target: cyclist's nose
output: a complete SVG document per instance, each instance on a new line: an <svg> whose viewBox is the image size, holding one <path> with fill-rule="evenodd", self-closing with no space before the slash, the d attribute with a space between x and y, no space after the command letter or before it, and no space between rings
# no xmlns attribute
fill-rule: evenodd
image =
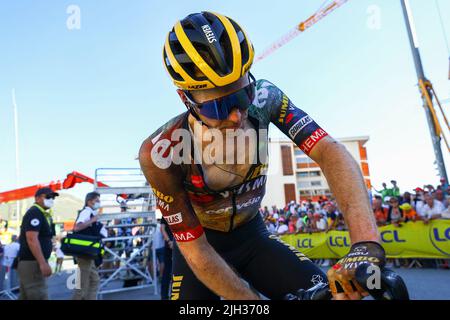
<svg viewBox="0 0 450 320"><path fill-rule="evenodd" d="M233 108L228 116L227 120L237 124L241 122L242 117L242 113L241 112L238 108Z"/></svg>

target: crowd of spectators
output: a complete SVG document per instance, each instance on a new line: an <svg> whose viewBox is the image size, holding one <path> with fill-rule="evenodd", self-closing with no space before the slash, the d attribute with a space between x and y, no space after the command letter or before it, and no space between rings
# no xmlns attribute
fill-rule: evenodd
<svg viewBox="0 0 450 320"><path fill-rule="evenodd" d="M393 224L400 227L403 222L420 220L426 223L435 219L450 219L450 188L445 179L441 179L439 186L427 185L415 188L413 192L401 192L395 180L391 181L392 187L388 188L385 182L382 190L371 190L371 199L372 209L378 226ZM343 215L339 210L335 198L319 197L318 201L314 202L310 199L299 202L291 201L282 208L276 206L260 208L260 212L269 231L273 234L283 234L325 232L332 230L347 230Z"/></svg>

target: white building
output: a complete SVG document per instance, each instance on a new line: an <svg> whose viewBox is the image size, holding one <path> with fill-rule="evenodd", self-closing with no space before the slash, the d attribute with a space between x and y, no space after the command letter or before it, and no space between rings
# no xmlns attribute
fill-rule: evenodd
<svg viewBox="0 0 450 320"><path fill-rule="evenodd" d="M273 204L280 208L285 206L285 204L292 200L298 202L302 200L311 199L316 202L320 196L325 196L329 197L331 194L328 184L319 166L305 154L291 141L287 139L270 139L269 144L269 160L270 158L268 177L266 189L266 194L262 202L262 206L267 206L270 208ZM368 188L372 187L371 186L367 152L365 145L370 138L367 136L337 139L350 153L358 163Z"/></svg>

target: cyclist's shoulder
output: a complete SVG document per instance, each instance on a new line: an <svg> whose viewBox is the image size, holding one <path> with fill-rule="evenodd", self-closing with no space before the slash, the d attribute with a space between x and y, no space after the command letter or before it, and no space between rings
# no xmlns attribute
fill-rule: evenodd
<svg viewBox="0 0 450 320"><path fill-rule="evenodd" d="M169 155L172 144L172 133L177 129L183 128L188 114L185 112L171 119L150 135L142 144L139 153L139 159L142 169L149 170L158 168L161 169L166 169L170 167L171 159Z"/></svg>
<svg viewBox="0 0 450 320"><path fill-rule="evenodd" d="M252 105L250 109L250 113L253 117L260 118L263 120L270 121L270 116L273 111L282 104L284 95L282 91L274 84L270 81L265 79L260 79L256 81L256 93Z"/></svg>

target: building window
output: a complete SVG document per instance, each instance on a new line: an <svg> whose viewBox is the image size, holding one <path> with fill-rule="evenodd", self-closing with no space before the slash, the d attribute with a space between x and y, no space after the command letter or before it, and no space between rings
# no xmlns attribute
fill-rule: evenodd
<svg viewBox="0 0 450 320"><path fill-rule="evenodd" d="M281 149L282 165L283 175L285 176L294 174L293 170L292 157L291 153L292 151L291 146L283 145L282 144Z"/></svg>
<svg viewBox="0 0 450 320"><path fill-rule="evenodd" d="M315 162L308 157L301 156L297 156L296 158L296 162L299 163L313 163Z"/></svg>
<svg viewBox="0 0 450 320"><path fill-rule="evenodd" d="M298 178L304 178L315 177L319 177L321 176L321 172L319 171L306 171L301 172L298 172L297 175Z"/></svg>
<svg viewBox="0 0 450 320"><path fill-rule="evenodd" d="M322 184L322 182L320 181L311 181L311 186L316 187L317 186L321 186Z"/></svg>

